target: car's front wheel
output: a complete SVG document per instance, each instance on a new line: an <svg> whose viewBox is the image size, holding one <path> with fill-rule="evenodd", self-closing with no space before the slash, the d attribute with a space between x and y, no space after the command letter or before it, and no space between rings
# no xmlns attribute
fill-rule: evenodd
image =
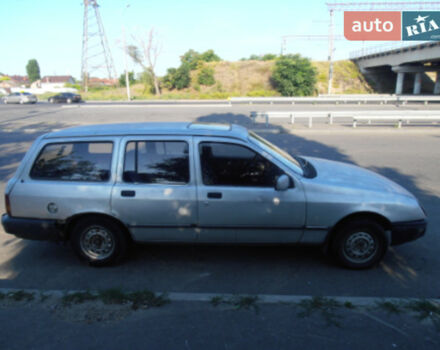
<svg viewBox="0 0 440 350"><path fill-rule="evenodd" d="M371 220L362 219L358 220L349 221L339 228L332 242L332 252L337 259L343 266L354 269L362 269L369 268L377 264L383 257L387 251L388 245L384 228L379 224Z"/></svg>
<svg viewBox="0 0 440 350"><path fill-rule="evenodd" d="M69 98L65 101L69 104L73 103L72 102L72 99Z"/></svg>
<svg viewBox="0 0 440 350"><path fill-rule="evenodd" d="M56 101L52 98L50 98L49 101L49 103L53 103L52 104Z"/></svg>
<svg viewBox="0 0 440 350"><path fill-rule="evenodd" d="M95 266L101 266L113 264L121 260L127 252L128 242L126 235L122 228L111 220L106 218L96 217L89 217L79 221L72 229L70 238L73 249L80 258Z"/></svg>

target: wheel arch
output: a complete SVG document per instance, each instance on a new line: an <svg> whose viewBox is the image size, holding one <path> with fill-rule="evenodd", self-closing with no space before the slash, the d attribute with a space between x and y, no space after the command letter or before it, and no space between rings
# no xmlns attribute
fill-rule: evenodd
<svg viewBox="0 0 440 350"><path fill-rule="evenodd" d="M385 231L389 231L391 228L391 222L384 216L375 212L364 211L362 212L358 212L352 213L342 218L334 225L330 229L327 235L326 240L324 246L326 252L331 245L333 238L340 228L344 226L348 222L356 220L371 220L379 224L383 227ZM390 241L390 236L386 238Z"/></svg>
<svg viewBox="0 0 440 350"><path fill-rule="evenodd" d="M82 213L76 214L70 217L65 221L64 226L63 233L64 231L64 237L66 240L70 239L70 235L72 230L77 223L82 220L88 218L104 218L109 220L122 229L127 238L131 242L133 242L133 238L127 226L120 220L110 215L102 213L96 212L91 212L87 213Z"/></svg>

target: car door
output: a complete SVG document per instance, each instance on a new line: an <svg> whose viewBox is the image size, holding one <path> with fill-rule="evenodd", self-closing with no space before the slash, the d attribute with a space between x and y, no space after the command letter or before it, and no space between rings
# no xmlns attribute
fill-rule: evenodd
<svg viewBox="0 0 440 350"><path fill-rule="evenodd" d="M13 103L19 103L21 96L20 98L20 93L15 93L11 94L8 98L8 102Z"/></svg>
<svg viewBox="0 0 440 350"><path fill-rule="evenodd" d="M195 227L197 219L197 209L196 188L191 157L191 137L177 136L153 136L149 137L130 137L124 138L121 144L117 184L113 187L111 200L113 213L127 225L136 241L191 241L195 239Z"/></svg>
<svg viewBox="0 0 440 350"><path fill-rule="evenodd" d="M218 138L196 137L194 141L194 149L197 178L197 194L199 219L198 224L202 232L199 240L206 241L268 242L298 242L302 235L305 222L305 196L301 182L295 178L293 174L272 156L259 151L244 142ZM275 180L282 174L287 174L291 180L290 188L284 191L275 191Z"/></svg>

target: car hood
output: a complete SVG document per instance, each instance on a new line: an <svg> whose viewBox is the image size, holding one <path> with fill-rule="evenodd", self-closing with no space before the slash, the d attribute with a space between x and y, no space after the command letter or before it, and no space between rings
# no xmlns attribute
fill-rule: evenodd
<svg viewBox="0 0 440 350"><path fill-rule="evenodd" d="M377 192L398 194L414 198L414 197L411 193L401 186L387 178L374 172L351 164L311 157L303 157L315 167L317 175L312 181L331 186L344 187Z"/></svg>

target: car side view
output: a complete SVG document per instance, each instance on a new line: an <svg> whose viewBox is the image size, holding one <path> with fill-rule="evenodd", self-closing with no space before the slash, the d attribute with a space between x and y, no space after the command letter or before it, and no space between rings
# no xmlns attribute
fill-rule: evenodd
<svg viewBox="0 0 440 350"><path fill-rule="evenodd" d="M131 242L162 242L253 244L308 244L321 245L345 267L359 269L374 266L383 258L389 246L414 240L424 235L427 223L426 214L415 197L399 185L380 175L353 165L317 158L290 155L256 134L238 125L193 123L134 123L76 127L40 136L31 147L5 189L6 214L1 217L5 232L27 239L69 241L79 257L93 265L111 264L123 259Z"/></svg>
<svg viewBox="0 0 440 350"><path fill-rule="evenodd" d="M5 104L9 104L13 103L18 104L29 104L27 103L35 104L38 100L36 96L30 93L26 92L15 92L3 97L3 101Z"/></svg>
<svg viewBox="0 0 440 350"><path fill-rule="evenodd" d="M81 102L81 95L68 92L65 92L49 97L48 100L49 103L68 103Z"/></svg>

